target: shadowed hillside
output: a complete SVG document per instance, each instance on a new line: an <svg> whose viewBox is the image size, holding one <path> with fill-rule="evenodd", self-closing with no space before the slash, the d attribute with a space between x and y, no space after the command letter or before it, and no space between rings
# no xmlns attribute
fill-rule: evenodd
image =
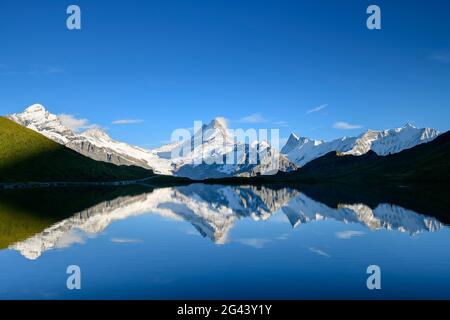
<svg viewBox="0 0 450 320"><path fill-rule="evenodd" d="M130 166L118 166L103 162L96 161L86 157L64 146L52 141L44 136L29 129L23 127L6 118L0 117L0 183L21 182L52 182L56 181L69 182L94 181L111 181L139 179L153 176L153 172L142 168Z"/></svg>

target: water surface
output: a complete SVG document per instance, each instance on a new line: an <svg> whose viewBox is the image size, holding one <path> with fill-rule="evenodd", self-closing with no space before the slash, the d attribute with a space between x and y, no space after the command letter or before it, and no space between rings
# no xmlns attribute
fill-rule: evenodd
<svg viewBox="0 0 450 320"><path fill-rule="evenodd" d="M366 189L343 186L233 186L195 184L187 186L154 189L147 187L103 188L71 188L0 191L0 299L96 299L100 298L127 299L239 299L382 298L450 298L450 240L448 200L434 191L398 186L393 189ZM66 286L66 267L78 264L82 273L82 290L68 290ZM374 264L381 267L381 290L367 290L367 266Z"/></svg>

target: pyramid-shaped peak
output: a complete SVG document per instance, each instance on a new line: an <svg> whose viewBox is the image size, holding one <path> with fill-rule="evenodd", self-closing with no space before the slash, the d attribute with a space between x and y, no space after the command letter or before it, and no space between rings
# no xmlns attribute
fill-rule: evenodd
<svg viewBox="0 0 450 320"><path fill-rule="evenodd" d="M416 128L412 123L408 122L402 127L405 128Z"/></svg>
<svg viewBox="0 0 450 320"><path fill-rule="evenodd" d="M222 129L226 129L228 128L228 124L226 119L222 117L216 117L209 123L207 127L209 128Z"/></svg>
<svg viewBox="0 0 450 320"><path fill-rule="evenodd" d="M291 140L298 141L300 139L299 136L294 133L291 133L288 139L288 141Z"/></svg>

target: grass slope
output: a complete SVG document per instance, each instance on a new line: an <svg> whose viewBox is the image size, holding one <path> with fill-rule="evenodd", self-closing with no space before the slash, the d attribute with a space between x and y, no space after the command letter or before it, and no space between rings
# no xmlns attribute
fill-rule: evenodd
<svg viewBox="0 0 450 320"><path fill-rule="evenodd" d="M51 140L42 135L27 128L23 127L8 119L0 116L0 183L23 182L53 182L57 181L66 182L114 181L139 179L153 176L152 172L139 167L127 166L121 166L93 160Z"/></svg>

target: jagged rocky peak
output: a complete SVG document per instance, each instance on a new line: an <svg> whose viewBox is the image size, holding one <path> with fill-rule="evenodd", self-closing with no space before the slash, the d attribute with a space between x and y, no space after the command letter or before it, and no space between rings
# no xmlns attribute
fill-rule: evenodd
<svg viewBox="0 0 450 320"><path fill-rule="evenodd" d="M408 123L401 127L379 131L375 130L369 130L355 137L345 137L326 142L318 140L312 140L305 138L299 138L297 142L288 144L291 140L283 147L282 152L284 154L297 165L301 166L313 160L330 152L334 151L357 156L365 154L371 150L380 155L385 155L399 152L406 149L413 147L419 144L428 142L434 139L440 134L437 130L430 128L418 128L410 123Z"/></svg>
<svg viewBox="0 0 450 320"><path fill-rule="evenodd" d="M68 139L72 139L74 135L74 132L62 123L61 119L46 110L44 106L40 104L33 104L25 109L22 113L18 113L7 116L10 119L21 125L40 133L50 139L62 144L68 143Z"/></svg>
<svg viewBox="0 0 450 320"><path fill-rule="evenodd" d="M21 120L26 123L30 123L31 121L39 123L40 122L49 121L57 121L58 119L56 116L48 112L43 105L39 104L33 104L25 109L22 113L19 113L11 115L10 118L17 121Z"/></svg>
<svg viewBox="0 0 450 320"><path fill-rule="evenodd" d="M210 128L222 129L226 129L228 128L228 124L226 119L222 117L216 117L211 121L207 127Z"/></svg>
<svg viewBox="0 0 450 320"><path fill-rule="evenodd" d="M203 139L204 142L218 138L224 139L225 141L232 140L233 140L233 138L230 134L229 130L228 129L228 124L226 119L222 117L216 117L207 125L203 125L202 129Z"/></svg>
<svg viewBox="0 0 450 320"><path fill-rule="evenodd" d="M300 137L294 133L291 133L286 143L286 145L295 145L300 141Z"/></svg>
<svg viewBox="0 0 450 320"><path fill-rule="evenodd" d="M286 143L281 150L281 152L285 154L290 152L291 151L298 145L300 139L295 133L291 133Z"/></svg>

